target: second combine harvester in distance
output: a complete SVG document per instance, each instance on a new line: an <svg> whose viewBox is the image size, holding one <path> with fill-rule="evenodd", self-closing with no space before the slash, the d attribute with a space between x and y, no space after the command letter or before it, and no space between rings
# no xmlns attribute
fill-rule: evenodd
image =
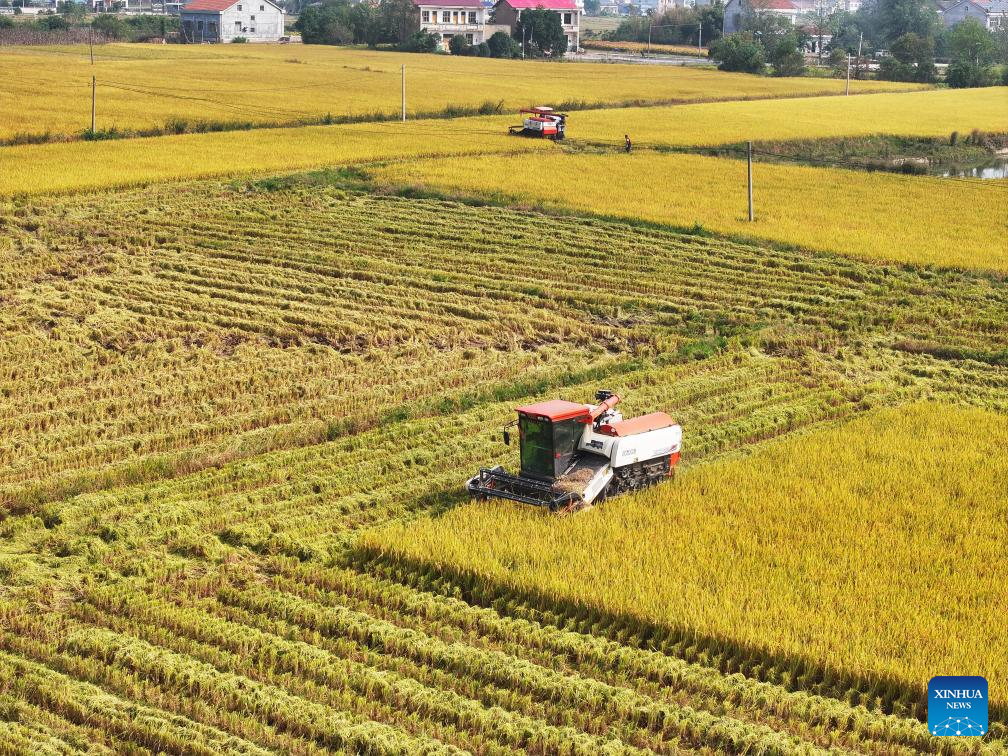
<svg viewBox="0 0 1008 756"><path fill-rule="evenodd" d="M596 393L597 405L587 405L557 399L517 407L521 462L519 475L510 474L500 466L482 470L466 484L470 494L476 498L497 497L546 507L552 512L572 512L586 508L610 496L652 485L672 475L681 451L682 429L668 414L659 412L625 420L615 408L621 397L604 390ZM510 435L505 428L504 443L510 444Z"/></svg>

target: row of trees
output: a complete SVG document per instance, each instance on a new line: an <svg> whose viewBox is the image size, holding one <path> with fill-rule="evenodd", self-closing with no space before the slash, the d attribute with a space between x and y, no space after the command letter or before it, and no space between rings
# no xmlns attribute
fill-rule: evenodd
<svg viewBox="0 0 1008 756"><path fill-rule="evenodd" d="M622 21L619 26L609 37L614 40L623 41L650 42L664 44L680 44L697 45L701 43L709 44L721 36L724 17L724 5L719 1L712 4L694 8L675 7L661 13L641 16L631 16Z"/></svg>
<svg viewBox="0 0 1008 756"><path fill-rule="evenodd" d="M376 3L355 3L350 0L325 0L321 4L307 6L302 11L295 26L306 44L364 44L374 47L384 43L402 50L431 53L439 47L439 36L422 30L412 0L380 0ZM558 13L544 9L526 10L522 16L525 40L525 55L533 57L563 55L567 49L567 39ZM507 34L498 31L485 42L472 46L463 35L454 36L448 44L452 54L502 58L519 57L522 53L521 45Z"/></svg>
<svg viewBox="0 0 1008 756"><path fill-rule="evenodd" d="M59 2L57 14L40 14L35 19L16 22L9 16L0 16L0 29L13 27L16 23L19 29L29 32L60 32L92 28L103 40L124 41L141 41L158 38L163 38L170 33L178 31L179 21L178 16L152 15L137 15L122 17L112 14L101 14L89 20L85 13L84 5L73 2Z"/></svg>
<svg viewBox="0 0 1008 756"><path fill-rule="evenodd" d="M877 0L865 4L855 13L820 8L807 14L796 27L779 15L760 11L758 0L754 0L753 9L744 16L741 31L712 43L710 53L722 69L760 73L769 65L775 75L789 76L800 75L804 68L803 48L810 46L817 51L821 64L828 48L829 61L841 76L846 73L848 55L854 56L852 76L862 79L867 69L865 61L875 55L879 60L878 78L899 81L932 82L937 80L936 56L950 60L945 81L954 87L985 86L998 83L994 63L1008 63L1008 29L989 31L973 18L946 29L930 0Z"/></svg>

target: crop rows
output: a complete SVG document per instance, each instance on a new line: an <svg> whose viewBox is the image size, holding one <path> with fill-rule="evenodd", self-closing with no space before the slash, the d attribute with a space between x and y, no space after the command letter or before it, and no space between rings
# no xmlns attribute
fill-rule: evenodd
<svg viewBox="0 0 1008 756"><path fill-rule="evenodd" d="M579 361L603 371L618 369L618 355L661 355L690 341L724 338L784 319L805 330L782 338L825 350L851 332L886 329L892 341L982 354L1005 349L1005 299L998 289L974 297L983 280L957 273L939 277L729 244L599 222L591 225L507 211L339 192L249 194L213 187L189 193L124 192L113 203L79 199L9 207L10 244L22 249L8 275L3 356L0 459L9 496L41 499L210 466L280 447L309 444L373 425L389 413L431 412L416 406L423 395L464 397L477 382L513 392L516 382L554 384ZM529 260L524 251L548 237L547 252ZM189 231L198 222L203 230L197 242ZM206 202L220 208L207 218Z"/></svg>
<svg viewBox="0 0 1008 756"><path fill-rule="evenodd" d="M941 396L1003 410L1008 378L996 355L1008 345L1006 293L990 278L976 274L891 268L589 219L369 194L339 186L306 187L294 180L289 186L198 184L90 196L10 201L0 207L0 245L10 261L0 273L0 450L0 738L11 752L262 753L393 752L555 753L856 751L884 754L938 750L908 700L862 680L834 679L770 655L667 637L607 616L494 589L427 565L412 568L355 550L363 532L460 503L462 480L481 465L517 461L496 434L518 403L549 395L584 401L603 385L625 394L626 411L670 410L689 428L685 465L744 452L754 444L922 396Z"/></svg>

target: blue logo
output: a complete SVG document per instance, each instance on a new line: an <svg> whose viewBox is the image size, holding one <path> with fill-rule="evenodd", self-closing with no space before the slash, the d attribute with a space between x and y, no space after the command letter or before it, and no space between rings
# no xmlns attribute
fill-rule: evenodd
<svg viewBox="0 0 1008 756"><path fill-rule="evenodd" d="M934 736L984 736L988 729L988 682L983 676L935 676L930 680L928 688L928 729Z"/></svg>

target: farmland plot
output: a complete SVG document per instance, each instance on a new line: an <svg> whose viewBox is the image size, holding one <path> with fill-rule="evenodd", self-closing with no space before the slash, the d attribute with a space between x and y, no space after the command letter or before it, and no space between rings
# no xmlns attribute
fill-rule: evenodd
<svg viewBox="0 0 1008 756"><path fill-rule="evenodd" d="M978 660L975 649L1004 648L995 617L1006 609L999 589L1008 578L1001 544L1006 540L1003 493L1008 487L1008 466L991 463L1008 441L1008 417L990 412L927 404L878 412L840 426L761 447L749 458L690 469L677 484L609 502L590 517L571 518L559 523L527 508L504 504L468 504L441 518L413 521L367 535L362 546L387 559L430 566L469 581L500 586L501 595L530 595L547 607L566 603L575 614L627 617L629 625L662 625L675 636L709 638L715 654L736 645L763 648L768 655L821 659L839 675L847 672L916 687L926 699L926 686L935 669L969 669L990 679L992 700L1004 703L1008 657L989 652ZM947 611L948 596L961 596L954 612Z"/></svg>
<svg viewBox="0 0 1008 756"><path fill-rule="evenodd" d="M1008 191L1008 186L995 181L992 187L976 182L804 166L760 164L754 169L755 223L747 222L747 169L744 160L639 151L633 154L567 154L553 151L532 157L488 156L391 165L373 172L378 181L491 198L504 203L529 203L690 228L695 227L881 261L1008 271L1008 257L1003 240L1008 232L1008 215L988 212L991 194L998 199ZM554 177L547 185L540 179L546 174Z"/></svg>
<svg viewBox="0 0 1008 756"><path fill-rule="evenodd" d="M745 453L753 444L911 399L935 398L1007 411L1008 293L996 278L980 273L879 266L843 257L782 250L609 221L367 193L330 176L183 184L73 196L18 198L0 204L0 244L9 263L0 274L0 424L0 576L0 733L28 752L80 748L178 752L547 753L861 750L880 754L934 751L914 687L826 674L814 660L798 664L737 648L723 654L671 641L657 650L650 633L553 605L477 591L434 569L412 572L353 550L363 532L394 520L443 511L459 503L464 476L482 464L511 461L494 432L523 400L550 394L583 400L602 385L626 392L628 413L658 407L677 413L689 430L689 464Z"/></svg>
<svg viewBox="0 0 1008 756"><path fill-rule="evenodd" d="M99 129L176 131L212 127L314 123L325 117L375 119L396 117L400 111L401 67L407 66L408 112L411 117L440 112L449 107L470 111L488 103L509 113L536 103L599 105L648 102L679 102L842 93L842 81L804 78L780 79L705 70L652 70L645 66L630 72L606 64L574 64L406 54L317 45L180 46L113 44L96 47L96 63L91 65L87 46L47 48L4 48L0 53L0 68L9 74L0 95L0 142L17 138L78 136L90 126L91 75L98 80L97 124ZM884 82L852 82L855 92L913 90L922 85Z"/></svg>

